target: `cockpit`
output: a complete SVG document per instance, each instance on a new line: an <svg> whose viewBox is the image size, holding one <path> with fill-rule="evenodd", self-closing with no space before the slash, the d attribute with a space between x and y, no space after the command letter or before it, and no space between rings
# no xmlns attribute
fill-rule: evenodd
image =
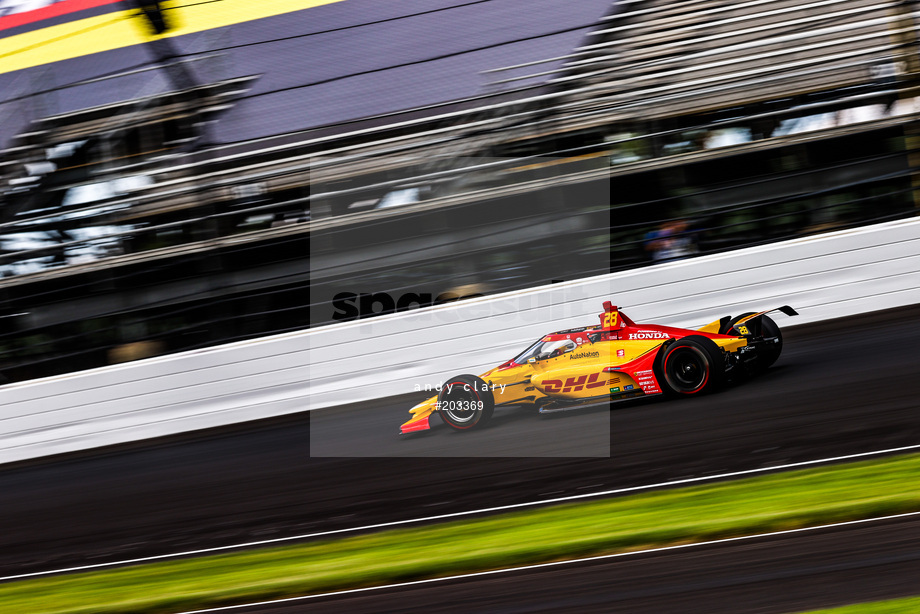
<svg viewBox="0 0 920 614"><path fill-rule="evenodd" d="M519 364L525 364L532 358L536 360L541 360L558 356L572 351L577 348L577 344L571 339L546 340L545 338L538 341L518 356L513 359L513 362Z"/></svg>

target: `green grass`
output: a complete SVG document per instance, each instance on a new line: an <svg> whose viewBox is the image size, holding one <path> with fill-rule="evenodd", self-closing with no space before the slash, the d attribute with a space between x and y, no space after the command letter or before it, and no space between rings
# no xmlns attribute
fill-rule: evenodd
<svg viewBox="0 0 920 614"><path fill-rule="evenodd" d="M920 611L920 597L912 597L889 600L857 604L827 609L810 611L803 614L915 614Z"/></svg>
<svg viewBox="0 0 920 614"><path fill-rule="evenodd" d="M59 613L169 612L379 584L575 557L778 530L920 510L920 454L836 466L810 469L695 487L653 492L626 497L563 505L428 526L393 530L360 536L55 577L27 580L0 585L0 612ZM406 517L422 511L406 509Z"/></svg>

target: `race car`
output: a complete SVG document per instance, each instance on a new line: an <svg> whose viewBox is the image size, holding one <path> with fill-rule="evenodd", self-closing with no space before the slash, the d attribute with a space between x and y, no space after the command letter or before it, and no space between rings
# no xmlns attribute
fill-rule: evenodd
<svg viewBox="0 0 920 614"><path fill-rule="evenodd" d="M400 427L401 435L429 429L431 414L438 413L446 424L457 430L477 429L488 423L496 407L531 405L544 414L597 404L658 395L695 396L716 390L726 382L754 375L770 367L779 357L783 344L781 332L768 313L778 311L788 316L799 315L791 306L722 318L695 330L656 325L636 324L607 300L598 325L562 330L543 336L517 356L479 376L467 374L452 377L438 387L438 394L411 408L412 418Z"/></svg>

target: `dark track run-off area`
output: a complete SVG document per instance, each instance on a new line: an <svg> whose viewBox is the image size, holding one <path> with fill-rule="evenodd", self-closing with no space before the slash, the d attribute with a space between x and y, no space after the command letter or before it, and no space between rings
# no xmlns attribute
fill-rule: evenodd
<svg viewBox="0 0 920 614"><path fill-rule="evenodd" d="M444 611L474 612L484 614L526 613L719 614L783 614L835 606L913 596L917 591L916 581L920 576L920 520L916 517L716 544L512 572L236 609L239 614L295 614L300 612L366 614L381 612L426 613Z"/></svg>
<svg viewBox="0 0 920 614"><path fill-rule="evenodd" d="M785 329L786 347L777 364L762 376L707 397L683 400L649 400L545 417L514 409L479 433L454 433L442 428L406 439L395 435L410 406L424 394L319 412L313 417L329 438L322 446L382 456L359 458L311 458L309 413L229 428L15 465L0 469L0 473L0 576L230 544L474 509L904 446L920 444L920 377L916 356L920 341L920 305L904 308ZM456 458L467 449L531 455L503 458ZM565 451L592 450L609 444L609 458L564 457ZM610 431L607 443L597 433L601 424ZM778 317L781 328L793 321Z"/></svg>

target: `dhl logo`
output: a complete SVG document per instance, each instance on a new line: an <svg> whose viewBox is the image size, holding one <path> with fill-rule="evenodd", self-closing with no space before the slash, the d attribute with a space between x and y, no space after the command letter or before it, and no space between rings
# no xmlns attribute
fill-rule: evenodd
<svg viewBox="0 0 920 614"><path fill-rule="evenodd" d="M562 393L577 392L586 389L596 388L619 382L619 378L603 379L604 373L600 372L589 375L583 375L579 377L569 377L564 382L561 380L546 380L541 384L547 393Z"/></svg>

